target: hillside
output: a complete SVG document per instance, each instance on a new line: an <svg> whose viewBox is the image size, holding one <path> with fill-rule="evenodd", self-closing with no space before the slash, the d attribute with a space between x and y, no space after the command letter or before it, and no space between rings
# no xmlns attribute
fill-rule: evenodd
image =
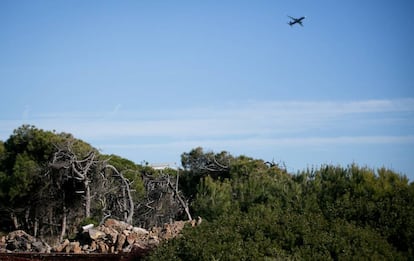
<svg viewBox="0 0 414 261"><path fill-rule="evenodd" d="M414 185L404 176L384 168L374 170L354 165L344 167L327 165L293 174L277 164L244 156L235 157L227 152L205 152L201 147L181 154L182 168L177 171L170 169L158 171L148 166L143 166L114 155L103 155L95 148L69 134L46 131L24 125L15 130L8 140L0 143L0 217L1 229L5 232L21 229L32 235L54 242L75 238L80 225L91 223L102 224L108 217L119 219L138 227L149 228L176 220L185 220L200 216L203 220L202 224L193 229L184 228L182 236L163 243L147 258L151 260L170 260L174 257L178 260L261 260L269 258L331 260L345 259L408 260L414 258Z"/></svg>

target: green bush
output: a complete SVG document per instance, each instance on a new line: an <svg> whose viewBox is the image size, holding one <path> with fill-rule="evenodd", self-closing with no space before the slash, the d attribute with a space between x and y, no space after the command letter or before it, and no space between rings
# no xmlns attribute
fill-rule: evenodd
<svg viewBox="0 0 414 261"><path fill-rule="evenodd" d="M406 178L388 170L382 169L376 171L352 165L346 168L335 166L323 166L319 169L304 171L293 176L274 166L267 167L263 162L250 160L242 157L240 161L235 157L232 165L237 169L230 169L231 179L215 179L207 175L200 182L192 204L194 215L199 215L209 220L198 227L185 229L182 237L164 243L149 256L148 260L353 260L413 260L414 203L413 184L409 184Z"/></svg>

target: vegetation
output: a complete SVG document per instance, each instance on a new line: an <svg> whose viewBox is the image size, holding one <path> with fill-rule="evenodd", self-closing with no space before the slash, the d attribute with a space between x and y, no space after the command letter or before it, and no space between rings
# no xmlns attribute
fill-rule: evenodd
<svg viewBox="0 0 414 261"><path fill-rule="evenodd" d="M148 256L148 260L344 260L352 259L387 260L414 260L414 185L406 177L385 168L375 170L355 165L345 167L328 165L291 174L277 164L243 156L235 157L226 152L205 152L201 147L182 154L182 169L157 171L148 166L139 165L115 155L103 155L90 145L73 137L69 134L51 132L24 125L14 131L8 140L0 143L0 224L3 231L20 228L39 236L71 236L71 228L91 222L97 224L105 218L110 216L146 227L157 225L176 219L185 219L200 216L204 221L195 228L186 228L182 236L164 243ZM88 203L88 186L90 198Z"/></svg>
<svg viewBox="0 0 414 261"><path fill-rule="evenodd" d="M200 147L182 155L183 166L187 167L183 173L186 183L189 179L196 184L196 191L190 195L192 214L201 216L206 220L196 229L187 229L182 237L168 242L155 250L147 260L342 260L412 260L414 256L414 185L405 177L386 169L373 170L353 165L347 167L323 166L318 169L309 169L293 175L274 163L268 163L243 156L234 158L224 152L216 154L210 152L204 153Z"/></svg>
<svg viewBox="0 0 414 261"><path fill-rule="evenodd" d="M109 156L100 154L98 150L83 141L76 139L70 134L45 131L29 125L23 125L14 131L10 138L4 142L0 142L0 222L1 230L6 231L17 229L22 229L35 236L41 237L51 241L63 239L76 233L80 224L87 222L98 224L111 217L141 226L158 225L181 216L186 206L181 203L180 193L171 188L163 180L168 180L168 175L162 175L147 166L139 166L128 160L114 155Z"/></svg>

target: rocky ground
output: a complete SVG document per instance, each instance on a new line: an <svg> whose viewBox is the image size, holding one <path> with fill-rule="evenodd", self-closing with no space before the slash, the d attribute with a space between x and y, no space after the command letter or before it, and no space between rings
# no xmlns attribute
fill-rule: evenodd
<svg viewBox="0 0 414 261"><path fill-rule="evenodd" d="M202 220L184 221L178 221L168 224L166 224L162 227L155 227L149 230L138 227L134 227L124 222L113 219L107 219L103 225L94 228L92 225L86 226L84 230L76 240L71 241L67 239L53 246L48 245L46 242L32 236L21 230L14 231L0 238L0 253L30 252L43 253L73 253L77 254L100 253L113 253L111 254L135 252L136 253L146 253L159 245L162 241L171 239L180 235L182 230L186 224L193 227L199 224Z"/></svg>

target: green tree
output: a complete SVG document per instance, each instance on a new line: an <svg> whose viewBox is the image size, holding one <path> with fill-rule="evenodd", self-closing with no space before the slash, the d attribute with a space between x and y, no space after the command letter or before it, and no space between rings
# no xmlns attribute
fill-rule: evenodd
<svg viewBox="0 0 414 261"><path fill-rule="evenodd" d="M9 197L11 201L18 197L25 197L30 195L33 190L33 184L39 179L38 175L40 174L41 170L37 163L29 157L26 153L22 153L17 155L13 169L13 175L10 179L9 186Z"/></svg>
<svg viewBox="0 0 414 261"><path fill-rule="evenodd" d="M183 191L187 198L193 199L197 192L197 187L201 180L206 176L210 176L214 179L224 179L230 177L230 162L234 159L231 155L225 151L219 153L209 152L204 152L202 148L200 147L194 149L187 153L183 153L181 156L181 163L184 169L180 174L180 181L181 187Z"/></svg>
<svg viewBox="0 0 414 261"><path fill-rule="evenodd" d="M209 221L198 227L185 230L183 236L162 245L147 259L152 260L287 260L346 260L350 259L401 260L412 259L413 197L413 185L407 183L406 178L388 170L380 169L377 174L372 170L352 165L345 168L338 166L323 166L319 169L308 170L292 176L276 166L267 166L261 161L244 157L234 158L230 165L230 179L215 179L208 175L200 180L193 207L197 214L204 217Z"/></svg>
<svg viewBox="0 0 414 261"><path fill-rule="evenodd" d="M227 179L220 181L219 180L215 181L209 176L206 176L201 182L198 186L196 199L192 202L192 207L194 211L197 215L201 216L205 219L209 220L213 220L221 216L221 215L226 214L231 210L234 204L232 200L232 188L229 180Z"/></svg>

